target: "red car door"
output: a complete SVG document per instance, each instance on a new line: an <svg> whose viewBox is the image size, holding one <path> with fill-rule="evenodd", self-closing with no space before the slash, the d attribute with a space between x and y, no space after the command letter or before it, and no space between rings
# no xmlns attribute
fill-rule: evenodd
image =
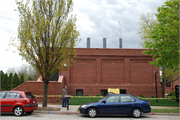
<svg viewBox="0 0 180 120"><path fill-rule="evenodd" d="M4 105L4 99L6 92L0 92L0 112L5 112L5 108L6 108Z"/></svg>
<svg viewBox="0 0 180 120"><path fill-rule="evenodd" d="M4 112L13 112L13 108L14 104L18 101L18 98L16 98L17 94L16 92L7 92L7 94L6 94L4 99L3 100Z"/></svg>

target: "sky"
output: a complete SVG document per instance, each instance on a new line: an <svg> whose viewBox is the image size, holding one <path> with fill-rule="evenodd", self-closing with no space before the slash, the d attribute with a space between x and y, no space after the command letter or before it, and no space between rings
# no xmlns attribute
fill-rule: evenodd
<svg viewBox="0 0 180 120"><path fill-rule="evenodd" d="M135 48L140 49L142 48L139 43L141 38L137 33L140 28L140 20L139 15L143 13L155 13L158 7L162 6L166 0L73 0L74 4L73 9L73 14L77 14L77 22L76 20L77 29L80 33L81 42L77 44L77 48L87 48L87 38L90 37L90 48L103 48L103 38L106 38L107 42L107 48L118 48L119 45L118 40L121 35L122 39L122 47L127 49L131 48ZM22 60L22 57L18 55L18 51L14 48L9 46L9 41L13 38L17 37L17 32L19 20L19 16L17 11L14 11L17 7L15 0L0 0L0 70L3 70L3 72L6 72L8 68L18 68L24 64L29 64L24 60ZM120 20L120 25L119 23Z"/></svg>

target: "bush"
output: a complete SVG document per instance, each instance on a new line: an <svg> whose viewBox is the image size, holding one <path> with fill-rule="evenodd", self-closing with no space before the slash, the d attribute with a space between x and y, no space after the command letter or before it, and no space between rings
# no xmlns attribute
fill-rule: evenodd
<svg viewBox="0 0 180 120"><path fill-rule="evenodd" d="M98 93L96 96L100 96Z"/></svg>
<svg viewBox="0 0 180 120"><path fill-rule="evenodd" d="M155 96L151 96L151 98L157 98Z"/></svg>
<svg viewBox="0 0 180 120"><path fill-rule="evenodd" d="M175 91L171 92L166 96L175 96Z"/></svg>
<svg viewBox="0 0 180 120"><path fill-rule="evenodd" d="M84 96L88 96L90 95L86 95Z"/></svg>
<svg viewBox="0 0 180 120"><path fill-rule="evenodd" d="M75 96L77 95L73 95L71 96Z"/></svg>
<svg viewBox="0 0 180 120"><path fill-rule="evenodd" d="M144 96L142 95L139 96L144 98Z"/></svg>

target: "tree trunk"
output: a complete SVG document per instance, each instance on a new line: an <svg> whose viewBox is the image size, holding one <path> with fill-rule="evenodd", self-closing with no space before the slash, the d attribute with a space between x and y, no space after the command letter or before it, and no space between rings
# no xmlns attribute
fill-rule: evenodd
<svg viewBox="0 0 180 120"><path fill-rule="evenodd" d="M46 82L45 80L44 85L43 98L43 102L42 107L47 107L47 98L48 84L50 82Z"/></svg>

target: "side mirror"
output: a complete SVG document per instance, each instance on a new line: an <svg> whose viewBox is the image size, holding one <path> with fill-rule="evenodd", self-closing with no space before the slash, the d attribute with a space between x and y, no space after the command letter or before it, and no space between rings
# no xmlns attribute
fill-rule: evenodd
<svg viewBox="0 0 180 120"><path fill-rule="evenodd" d="M106 100L103 100L102 103L106 103Z"/></svg>

